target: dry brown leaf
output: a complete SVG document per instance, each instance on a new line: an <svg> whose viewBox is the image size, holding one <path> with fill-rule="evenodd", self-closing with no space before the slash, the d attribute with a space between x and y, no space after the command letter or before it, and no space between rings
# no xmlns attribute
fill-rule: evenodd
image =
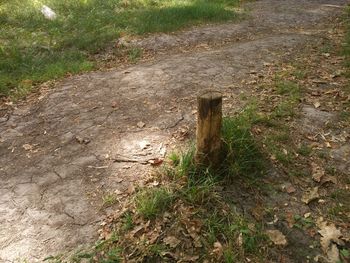
<svg viewBox="0 0 350 263"><path fill-rule="evenodd" d="M219 257L222 256L223 252L223 247L221 243L217 241L217 242L214 243L214 246L213 253L217 254Z"/></svg>
<svg viewBox="0 0 350 263"><path fill-rule="evenodd" d="M290 212L287 212L286 215L285 220L287 221L289 229L290 228L292 228L294 226L295 222L294 213Z"/></svg>
<svg viewBox="0 0 350 263"><path fill-rule="evenodd" d="M319 104L321 103L317 101L313 103L313 104L315 108L319 108L321 104Z"/></svg>
<svg viewBox="0 0 350 263"><path fill-rule="evenodd" d="M173 236L169 236L163 239L163 240L165 244L171 246L169 247L174 248L178 246L181 242L180 240Z"/></svg>
<svg viewBox="0 0 350 263"><path fill-rule="evenodd" d="M152 159L147 162L149 163L153 166L157 166L163 163L163 159L158 158Z"/></svg>
<svg viewBox="0 0 350 263"><path fill-rule="evenodd" d="M336 244L332 244L330 249L327 252L328 262L331 263L339 263L340 261L339 254L339 250Z"/></svg>
<svg viewBox="0 0 350 263"><path fill-rule="evenodd" d="M318 187L313 187L315 188L309 189L303 194L303 195L301 199L301 201L305 203L305 204L309 204L312 201L318 198L319 198Z"/></svg>
<svg viewBox="0 0 350 263"><path fill-rule="evenodd" d="M314 181L319 182L320 182L325 173L324 169L316 164L317 163L313 163L311 164L312 168L312 177Z"/></svg>
<svg viewBox="0 0 350 263"><path fill-rule="evenodd" d="M322 180L322 184L329 182L334 183L332 184L337 184L337 177L335 176L330 176L326 175L328 176L324 176Z"/></svg>
<svg viewBox="0 0 350 263"><path fill-rule="evenodd" d="M239 247L242 247L243 245L243 235L244 234L240 233L237 239L237 243Z"/></svg>
<svg viewBox="0 0 350 263"><path fill-rule="evenodd" d="M324 252L327 253L330 248L331 243L334 242L338 244L340 244L343 242L339 239L342 235L340 230L336 228L334 224L327 225L326 223L322 223L321 225L320 223L320 230L318 231L322 237L320 242L321 244L321 246Z"/></svg>
<svg viewBox="0 0 350 263"><path fill-rule="evenodd" d="M22 147L27 151L29 151L33 149L34 148L33 145L27 144L22 145Z"/></svg>
<svg viewBox="0 0 350 263"><path fill-rule="evenodd" d="M267 230L266 233L267 235L270 239L275 245L281 245L283 246L287 244L287 241L284 235L278 230Z"/></svg>
<svg viewBox="0 0 350 263"><path fill-rule="evenodd" d="M137 127L140 128L146 127L144 126L147 125L143 122L141 121L137 123Z"/></svg>

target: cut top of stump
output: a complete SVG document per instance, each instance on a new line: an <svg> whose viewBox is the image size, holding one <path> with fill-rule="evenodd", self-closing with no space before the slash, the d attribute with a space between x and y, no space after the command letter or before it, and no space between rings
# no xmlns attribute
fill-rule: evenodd
<svg viewBox="0 0 350 263"><path fill-rule="evenodd" d="M203 118L206 118L210 110L216 109L222 102L222 95L220 92L216 91L208 91L198 96L198 106L199 116Z"/></svg>

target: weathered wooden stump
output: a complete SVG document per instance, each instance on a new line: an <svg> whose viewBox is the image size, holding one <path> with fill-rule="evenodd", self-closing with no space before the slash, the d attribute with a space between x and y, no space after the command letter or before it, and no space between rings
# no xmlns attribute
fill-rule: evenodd
<svg viewBox="0 0 350 263"><path fill-rule="evenodd" d="M214 168L219 166L221 162L222 156L221 148L222 148L221 136L222 114L222 94L218 92L214 91L208 91L201 95L197 97L198 105L196 143L195 164L203 166L210 166Z"/></svg>

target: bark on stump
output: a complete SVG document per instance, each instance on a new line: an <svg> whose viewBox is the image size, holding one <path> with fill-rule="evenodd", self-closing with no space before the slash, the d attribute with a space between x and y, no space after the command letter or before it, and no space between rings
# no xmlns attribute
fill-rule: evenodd
<svg viewBox="0 0 350 263"><path fill-rule="evenodd" d="M210 166L214 168L218 167L220 165L222 156L221 153L222 146L221 137L222 113L222 97L221 93L213 91L209 91L197 97L198 105L197 126L196 141L196 145L195 164L203 166Z"/></svg>

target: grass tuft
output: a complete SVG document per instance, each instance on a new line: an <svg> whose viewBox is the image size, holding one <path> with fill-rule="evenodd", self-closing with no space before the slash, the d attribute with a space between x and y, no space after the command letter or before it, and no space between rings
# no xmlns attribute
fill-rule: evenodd
<svg viewBox="0 0 350 263"><path fill-rule="evenodd" d="M255 105L248 107L237 116L233 118L223 118L222 137L224 142L225 152L227 157L224 164L224 168L230 177L241 176L254 177L262 173L264 166L264 159L260 150L251 132L252 125L258 122L261 118L256 112Z"/></svg>
<svg viewBox="0 0 350 263"><path fill-rule="evenodd" d="M169 208L174 199L174 196L170 189L163 187L160 188L148 189L143 190L136 195L135 201L136 209L138 213L147 219L152 219L163 212Z"/></svg>

